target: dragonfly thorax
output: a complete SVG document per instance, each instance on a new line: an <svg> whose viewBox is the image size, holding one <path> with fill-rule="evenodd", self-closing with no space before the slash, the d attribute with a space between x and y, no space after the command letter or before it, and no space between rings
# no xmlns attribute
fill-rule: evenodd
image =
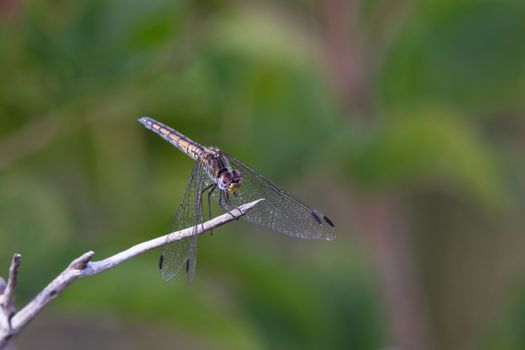
<svg viewBox="0 0 525 350"><path fill-rule="evenodd" d="M238 170L234 169L230 169L224 171L218 176L217 183L220 189L229 193L235 192L241 185L242 180L242 176Z"/></svg>
<svg viewBox="0 0 525 350"><path fill-rule="evenodd" d="M241 173L237 170L232 168L227 158L223 152L218 149L213 147L209 147L208 152L205 157L206 170L211 179L216 183L220 190L229 193L234 193L240 186L243 179Z"/></svg>

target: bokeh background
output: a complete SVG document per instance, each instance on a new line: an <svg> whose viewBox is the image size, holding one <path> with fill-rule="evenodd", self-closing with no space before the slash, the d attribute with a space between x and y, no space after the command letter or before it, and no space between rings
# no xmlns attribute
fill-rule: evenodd
<svg viewBox="0 0 525 350"><path fill-rule="evenodd" d="M0 275L5 276L14 251L23 255L17 303L22 306L75 257L91 249L102 259L134 244L166 233L181 199L193 161L136 122L141 115L153 116L205 145L215 145L241 159L331 217L337 225L337 239L328 243L297 240L236 221L200 238L196 278L191 286L181 277L166 284L156 271L158 251L145 254L111 271L74 283L18 337L17 348L136 349L497 349L525 349L525 155L525 4L519 1L297 0L266 1L112 0L42 1L0 0Z"/></svg>

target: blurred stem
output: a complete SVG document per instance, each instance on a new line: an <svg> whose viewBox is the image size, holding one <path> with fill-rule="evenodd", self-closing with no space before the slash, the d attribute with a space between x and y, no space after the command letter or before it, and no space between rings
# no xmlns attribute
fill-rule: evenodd
<svg viewBox="0 0 525 350"><path fill-rule="evenodd" d="M423 305L419 281L414 278L414 272L410 240L406 235L401 223L404 214L400 207L400 201L395 200L391 194L384 193L378 196L369 195L361 201L359 217L363 219L360 231L366 237L365 241L378 270L380 282L383 286L385 307L389 316L389 327L396 346L404 348L421 350L430 349L430 332L428 324L428 315ZM322 0L320 4L322 16L324 46L327 57L327 70L347 115L362 118L371 126L376 108L374 104L371 85L374 80L373 75L380 61L372 59L375 53L384 51L393 39L389 29L398 29L407 12L406 1L395 1L395 12L387 1L378 3L374 10L374 14L384 25L374 24L384 29L376 37L376 42L370 43L372 37L359 27L358 19L361 2L354 0Z"/></svg>
<svg viewBox="0 0 525 350"><path fill-rule="evenodd" d="M373 257L383 289L384 300L392 335L395 343L403 349L430 349L430 336L428 324L428 314L420 292L420 285L416 275L412 258L410 241L406 234L403 219L405 215L401 201L385 195L374 197L362 198L359 216L362 220L362 226L360 230L363 234L363 238Z"/></svg>
<svg viewBox="0 0 525 350"><path fill-rule="evenodd" d="M365 85L366 80L365 52L356 20L358 4L357 0L325 0L320 3L321 8L323 27L324 52L326 52L328 73L334 85L337 94L341 99L346 110L350 112L358 112L360 116L370 115L371 102L367 101L368 94Z"/></svg>
<svg viewBox="0 0 525 350"><path fill-rule="evenodd" d="M2 20L6 20L14 16L16 13L20 4L18 0L0 0L0 21Z"/></svg>

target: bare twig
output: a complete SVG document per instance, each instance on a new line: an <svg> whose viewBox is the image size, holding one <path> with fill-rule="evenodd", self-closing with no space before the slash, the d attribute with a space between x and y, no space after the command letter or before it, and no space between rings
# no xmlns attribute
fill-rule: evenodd
<svg viewBox="0 0 525 350"><path fill-rule="evenodd" d="M7 285L3 279L0 279L0 334L6 334L6 343L11 336L11 332L12 328L11 323L11 319L15 312L14 303L14 298L18 277L18 271L20 264L21 254L14 254L10 266ZM0 347L2 343L0 339Z"/></svg>
<svg viewBox="0 0 525 350"><path fill-rule="evenodd" d="M4 303L5 303L4 307L10 308L14 308L14 294L16 289L18 277L18 271L20 264L21 255L16 252L13 256L11 264L9 271L9 275L7 284L5 288L3 296L4 296Z"/></svg>
<svg viewBox="0 0 525 350"><path fill-rule="evenodd" d="M71 262L67 268L52 281L32 300L18 312L10 315L6 320L10 320L7 327L0 329L0 349L4 349L11 338L21 332L24 328L48 303L54 299L70 284L77 279L84 277L94 275L106 271L140 254L163 245L192 236L195 232L193 227L185 229L138 244L126 250L105 259L98 261L90 261L95 253L91 251L87 252ZM222 225L230 221L237 219L245 214L263 199L261 199L242 205L224 214L196 227L196 234L200 235L204 232ZM0 295L1 300L5 300L8 289L11 283L13 290L16 285L16 276L21 255L15 254L10 271L10 277L3 295ZM1 312L0 319L2 319L6 316Z"/></svg>

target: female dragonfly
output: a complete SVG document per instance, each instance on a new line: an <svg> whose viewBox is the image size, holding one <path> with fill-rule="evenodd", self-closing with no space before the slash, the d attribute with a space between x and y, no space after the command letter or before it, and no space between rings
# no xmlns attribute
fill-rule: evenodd
<svg viewBox="0 0 525 350"><path fill-rule="evenodd" d="M216 148L203 146L193 141L171 128L151 118L143 117L138 121L196 161L181 204L175 216L174 230L193 226L196 227L203 222L203 195L207 196L209 215L211 216L210 198L214 198L225 211L229 211L244 203L259 199L265 199L253 208L242 218L248 221L296 238L331 240L335 238L335 225L329 218L320 212L307 206L284 190L277 187L266 178L253 169L226 153ZM190 283L194 276L196 263L197 235L165 245L159 260L159 267L163 278L168 281L174 277L185 267Z"/></svg>

